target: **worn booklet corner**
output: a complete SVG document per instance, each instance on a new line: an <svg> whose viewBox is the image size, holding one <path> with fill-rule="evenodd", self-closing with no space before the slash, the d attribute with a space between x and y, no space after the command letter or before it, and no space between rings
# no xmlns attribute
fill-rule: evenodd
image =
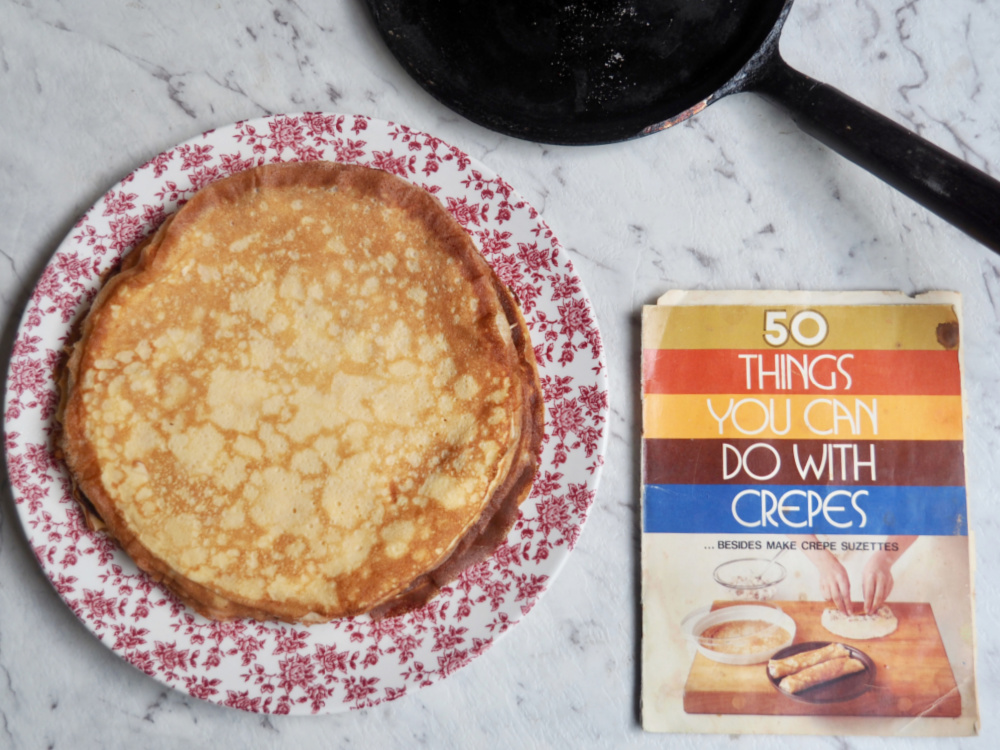
<svg viewBox="0 0 1000 750"><path fill-rule="evenodd" d="M971 553L964 448L960 296L936 291L913 298L894 292L674 292L642 310L643 463L642 474L642 720L644 729L658 732L912 735L970 735L978 731Z"/></svg>

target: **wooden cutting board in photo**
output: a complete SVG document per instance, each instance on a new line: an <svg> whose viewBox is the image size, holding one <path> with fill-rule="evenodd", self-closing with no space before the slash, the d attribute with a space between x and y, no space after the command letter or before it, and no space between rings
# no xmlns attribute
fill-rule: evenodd
<svg viewBox="0 0 1000 750"><path fill-rule="evenodd" d="M866 654L873 664L870 688L844 701L811 702L808 690L793 696L780 693L768 677L766 664L735 666L712 661L700 653L695 655L685 686L683 709L688 713L783 715L910 716L958 717L961 713L961 698L930 604L893 602L889 605L898 620L897 629L886 637L862 640L839 638L825 629L821 623L823 612L829 605L823 602L772 601L794 620L797 627L793 645L810 642L841 642ZM715 602L712 610L732 604L728 602Z"/></svg>

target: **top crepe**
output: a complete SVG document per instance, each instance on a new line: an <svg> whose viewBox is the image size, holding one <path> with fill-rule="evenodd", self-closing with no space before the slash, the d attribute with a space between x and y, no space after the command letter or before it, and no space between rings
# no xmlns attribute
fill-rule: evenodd
<svg viewBox="0 0 1000 750"><path fill-rule="evenodd" d="M136 563L208 617L249 616L307 623L363 613L394 614L425 603L445 581L490 552L509 531L536 471L542 433L542 400L530 340L517 306L464 231L432 195L382 171L322 162L258 167L205 187L129 257L96 298L65 371L61 447L79 492Z"/></svg>
<svg viewBox="0 0 1000 750"><path fill-rule="evenodd" d="M845 615L837 608L828 608L823 611L821 618L821 623L824 628L833 634L844 638L855 640L864 640L881 638L894 633L898 626L898 620L888 605L883 604L876 611L869 615L860 614Z"/></svg>

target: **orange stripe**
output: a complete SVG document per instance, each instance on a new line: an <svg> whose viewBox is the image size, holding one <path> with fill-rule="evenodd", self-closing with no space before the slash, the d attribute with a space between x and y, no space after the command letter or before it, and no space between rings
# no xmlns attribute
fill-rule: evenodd
<svg viewBox="0 0 1000 750"><path fill-rule="evenodd" d="M714 393L821 394L827 393L881 395L960 395L961 379L957 352L953 350L851 351L808 351L774 352L731 349L719 350L678 350L646 349L643 353L643 377L645 393L703 394ZM811 365L812 378L807 374Z"/></svg>
<svg viewBox="0 0 1000 750"><path fill-rule="evenodd" d="M814 439L841 440L963 440L963 409L961 396L855 395L813 394L808 395L688 394L647 394L643 400L644 437L648 439L719 439L742 438L761 440L777 439L796 440Z"/></svg>

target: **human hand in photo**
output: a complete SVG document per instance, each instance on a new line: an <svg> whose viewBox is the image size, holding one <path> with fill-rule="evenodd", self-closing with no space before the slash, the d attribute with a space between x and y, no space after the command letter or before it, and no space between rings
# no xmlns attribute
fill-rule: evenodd
<svg viewBox="0 0 1000 750"><path fill-rule="evenodd" d="M820 576L820 587L823 597L834 604L834 606L846 615L853 615L852 608L849 577L843 565L830 553L817 554L813 562L817 566Z"/></svg>
<svg viewBox="0 0 1000 750"><path fill-rule="evenodd" d="M877 611L890 595L894 585L894 578L891 570L894 563L913 543L917 537L913 536L888 537L886 548L873 554L865 564L862 574L862 587L864 602L864 614L868 615Z"/></svg>
<svg viewBox="0 0 1000 750"><path fill-rule="evenodd" d="M862 587L864 602L864 608L863 613L867 615L877 611L892 591L894 581L891 570L892 562L884 552L875 552L865 564L862 574Z"/></svg>
<svg viewBox="0 0 1000 750"><path fill-rule="evenodd" d="M836 608L846 615L853 615L850 581L847 571L841 563L831 552L828 545L821 545L815 535L798 535L789 537L797 542L807 559L816 567L819 574L820 592L824 599L833 603Z"/></svg>

